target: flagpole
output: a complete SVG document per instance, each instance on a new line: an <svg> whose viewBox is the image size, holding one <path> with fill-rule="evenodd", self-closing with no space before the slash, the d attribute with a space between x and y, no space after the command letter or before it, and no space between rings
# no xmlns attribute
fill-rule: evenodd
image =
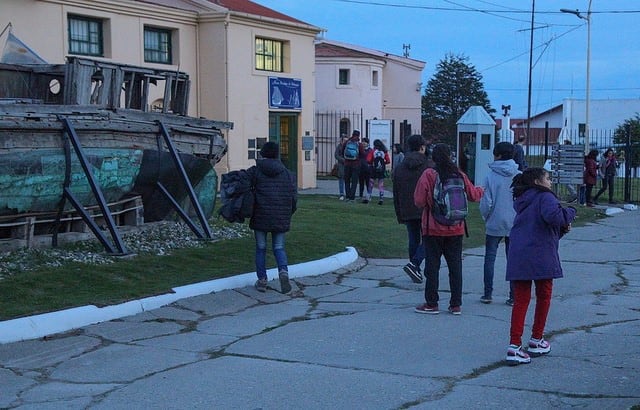
<svg viewBox="0 0 640 410"><path fill-rule="evenodd" d="M9 22L2 31L1 33L0 31L0 37L4 34L7 29L9 29L9 33L11 30L12 26L11 22Z"/></svg>

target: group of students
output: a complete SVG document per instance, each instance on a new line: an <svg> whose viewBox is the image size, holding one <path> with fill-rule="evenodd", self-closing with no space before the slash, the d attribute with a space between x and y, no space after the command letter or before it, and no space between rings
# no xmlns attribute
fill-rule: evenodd
<svg viewBox="0 0 640 410"><path fill-rule="evenodd" d="M424 261L425 302L414 309L416 313L439 314L439 272L443 255L447 263L451 296L447 310L454 315L462 314L462 243L465 227L463 223L441 224L433 213L438 182L453 178L462 181L467 200L480 202L480 210L486 226L483 303L491 303L495 258L500 240L505 239L507 257L506 280L510 282L513 300L509 343L506 359L510 364L530 363L530 355L548 354L551 345L544 339L544 330L552 296L553 280L563 276L558 250L559 239L570 230L577 211L572 207L563 207L551 187L551 177L544 168L528 168L520 171L513 157L516 152L512 143L499 142L494 149L494 162L489 164L490 171L482 187L474 185L453 161L450 146L436 143L430 156L426 155L426 141L419 135L412 135L407 142L408 151L393 172L394 206L398 222L407 226L409 261L403 269L415 283L423 283L423 276L420 267ZM297 191L295 176L279 161L279 145L268 141L261 149L256 165L247 170L254 182L255 202L249 225L254 232L256 246L255 257L257 280L254 287L261 292L267 291L266 254L268 233L272 236L272 248L276 261L282 294L291 292L285 248L285 234L290 228L292 215L296 211ZM531 297L531 283L535 283L536 303L532 332L526 348L522 344L525 319ZM359 161L359 157L355 159L345 159L345 180L349 182L348 198L353 200L355 195L354 175L358 175L359 167L347 165L347 161ZM358 156L365 153L364 145L359 143L359 132L355 131L350 139L357 142ZM377 146L378 151L386 151L383 146Z"/></svg>
<svg viewBox="0 0 640 410"><path fill-rule="evenodd" d="M559 199L551 189L550 174L542 168L526 168L521 171L513 156L518 156L517 146L507 142L497 143L493 151L494 161L489 164L490 171L482 187L474 185L452 160L450 148L445 144L435 144L430 159L424 154L426 143L420 135L408 137L405 158L393 171L394 203L398 222L407 226L409 262L403 268L414 283L423 283L423 277L420 267L424 260L425 302L415 308L416 313L439 314L439 272L443 255L447 263L451 296L448 305L448 311L454 315L460 315L462 302L462 241L465 230L464 224L443 225L432 215L435 204L434 193L437 181L460 177L464 182L464 190L468 200L480 203L480 211L486 225L483 304L492 302L494 268L498 245L504 238L507 256L506 280L510 282L510 294L508 304L512 305L510 340L505 359L511 364L530 363L530 355L547 354L551 346L544 338L544 329L549 309L554 279L563 277L558 252L559 239L569 231L576 214L575 208L562 206ZM530 301L532 283L535 284L536 306L531 336L525 349L522 343L525 318Z"/></svg>
<svg viewBox="0 0 640 410"><path fill-rule="evenodd" d="M360 140L360 131L356 129L352 133L351 137L343 136L342 141L336 145L334 156L337 162L337 166L340 200L345 200L350 203L355 201L355 196L359 185L359 196L362 203L367 204L372 200L373 188L376 184L378 191L378 205L384 205L384 180L387 176L387 165L391 162L388 150L384 143L376 138L373 143L373 149L369 144L369 139L365 137Z"/></svg>

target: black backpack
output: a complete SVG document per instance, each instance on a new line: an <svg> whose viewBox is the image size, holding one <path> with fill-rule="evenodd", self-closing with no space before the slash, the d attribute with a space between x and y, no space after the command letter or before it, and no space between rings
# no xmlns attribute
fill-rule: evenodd
<svg viewBox="0 0 640 410"><path fill-rule="evenodd" d="M373 157L373 170L374 178L386 178L386 170L385 155L384 151L379 150L375 150Z"/></svg>
<svg viewBox="0 0 640 410"><path fill-rule="evenodd" d="M255 198L253 182L249 174L246 170L237 170L222 175L221 180L220 192L221 206L217 214L223 217L226 221L243 223L245 219L252 216Z"/></svg>

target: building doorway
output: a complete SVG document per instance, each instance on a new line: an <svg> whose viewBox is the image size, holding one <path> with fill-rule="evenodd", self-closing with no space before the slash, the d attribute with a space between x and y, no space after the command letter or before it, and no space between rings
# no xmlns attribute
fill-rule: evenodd
<svg viewBox="0 0 640 410"><path fill-rule="evenodd" d="M280 157L286 168L297 174L298 154L298 115L294 113L284 113L270 112L269 117L269 140L278 143L280 148Z"/></svg>

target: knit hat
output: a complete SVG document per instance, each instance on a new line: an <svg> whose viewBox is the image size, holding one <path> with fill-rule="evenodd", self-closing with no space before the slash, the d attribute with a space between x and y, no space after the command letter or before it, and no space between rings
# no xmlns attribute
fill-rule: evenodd
<svg viewBox="0 0 640 410"><path fill-rule="evenodd" d="M277 143L269 141L265 143L262 147L260 151L260 155L264 158L269 158L274 159L278 158L279 151L279 147Z"/></svg>

